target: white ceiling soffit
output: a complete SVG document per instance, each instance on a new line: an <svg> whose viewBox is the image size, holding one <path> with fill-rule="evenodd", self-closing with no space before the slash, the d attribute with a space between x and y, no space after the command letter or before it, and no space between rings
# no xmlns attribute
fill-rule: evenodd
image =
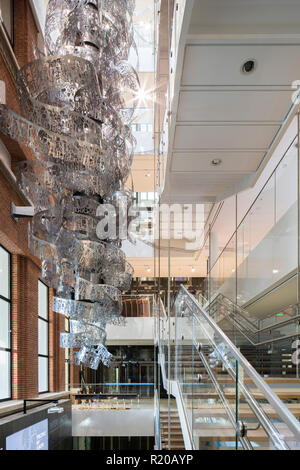
<svg viewBox="0 0 300 470"><path fill-rule="evenodd" d="M292 82L300 79L300 0L196 0L193 6L188 33L180 43L183 60L179 61L176 74L166 178L162 201L189 203L196 202L215 202L254 184L270 153L269 150L282 125L291 111L292 103ZM242 73L242 65L249 60L254 60L255 70L248 74ZM211 165L214 159L222 160L218 166Z"/></svg>

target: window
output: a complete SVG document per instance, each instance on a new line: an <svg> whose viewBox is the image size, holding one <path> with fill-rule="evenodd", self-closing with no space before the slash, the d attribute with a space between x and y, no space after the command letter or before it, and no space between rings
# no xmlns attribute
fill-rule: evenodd
<svg viewBox="0 0 300 470"><path fill-rule="evenodd" d="M13 43L13 0L0 0L0 17L2 24L11 43Z"/></svg>
<svg viewBox="0 0 300 470"><path fill-rule="evenodd" d="M6 400L11 398L11 277L10 273L11 267L11 260L10 255L4 248L0 246L0 400Z"/></svg>
<svg viewBox="0 0 300 470"><path fill-rule="evenodd" d="M43 393L48 392L49 388L49 290L47 286L42 282L38 280L38 387L39 393Z"/></svg>

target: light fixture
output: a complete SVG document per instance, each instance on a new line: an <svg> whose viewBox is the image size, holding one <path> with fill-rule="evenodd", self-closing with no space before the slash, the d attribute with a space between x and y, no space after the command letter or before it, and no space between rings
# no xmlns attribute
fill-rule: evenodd
<svg viewBox="0 0 300 470"><path fill-rule="evenodd" d="M272 273L273 271L273 274L275 274L279 273L279 270L277 269L273 269Z"/></svg>
<svg viewBox="0 0 300 470"><path fill-rule="evenodd" d="M222 160L220 159L213 159L211 162L211 163L213 166L217 166L221 164L222 162Z"/></svg>
<svg viewBox="0 0 300 470"><path fill-rule="evenodd" d="M146 268L147 273L150 273L151 272L151 268L149 267Z"/></svg>
<svg viewBox="0 0 300 470"><path fill-rule="evenodd" d="M242 65L241 70L243 74L249 74L253 72L257 67L257 64L255 60L253 59L247 59Z"/></svg>
<svg viewBox="0 0 300 470"><path fill-rule="evenodd" d="M195 272L195 267L192 267L191 270L193 272Z"/></svg>
<svg viewBox="0 0 300 470"><path fill-rule="evenodd" d="M149 172L147 173L146 173L145 177L149 178L151 175Z"/></svg>

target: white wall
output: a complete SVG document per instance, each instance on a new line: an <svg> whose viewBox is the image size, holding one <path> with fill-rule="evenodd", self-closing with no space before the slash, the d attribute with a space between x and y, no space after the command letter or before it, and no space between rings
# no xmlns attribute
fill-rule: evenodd
<svg viewBox="0 0 300 470"><path fill-rule="evenodd" d="M113 410L78 410L72 409L72 435L77 437L84 436L154 436L154 409Z"/></svg>
<svg viewBox="0 0 300 470"><path fill-rule="evenodd" d="M126 322L125 326L107 325L107 345L120 345L124 344L129 345L146 345L148 344L153 345L154 341L154 318L146 317L139 318L125 318Z"/></svg>

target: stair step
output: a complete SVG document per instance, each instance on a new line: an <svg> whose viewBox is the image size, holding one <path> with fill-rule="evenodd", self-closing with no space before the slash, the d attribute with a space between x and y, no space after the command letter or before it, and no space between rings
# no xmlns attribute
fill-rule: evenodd
<svg viewBox="0 0 300 470"><path fill-rule="evenodd" d="M202 441L208 441L206 442L215 441L235 441L235 433L233 428L228 426L210 425L203 424L196 432L197 436ZM250 441L255 442L269 442L269 438L263 429L259 429L254 431L248 431L247 435ZM282 428L282 433L286 441L292 441L295 439L292 433L287 429L282 426L277 425L278 429Z"/></svg>
<svg viewBox="0 0 300 470"><path fill-rule="evenodd" d="M199 405L201 406L193 406L194 414L198 417L221 418L227 418L228 416L223 406L212 405L208 405L207 407ZM239 407L239 418L253 418L253 413L251 409L246 405L240 404ZM293 413L295 417L300 418L300 404L286 404L289 410ZM278 415L271 406L267 405L262 405L263 409L269 418L273 418L278 417Z"/></svg>

